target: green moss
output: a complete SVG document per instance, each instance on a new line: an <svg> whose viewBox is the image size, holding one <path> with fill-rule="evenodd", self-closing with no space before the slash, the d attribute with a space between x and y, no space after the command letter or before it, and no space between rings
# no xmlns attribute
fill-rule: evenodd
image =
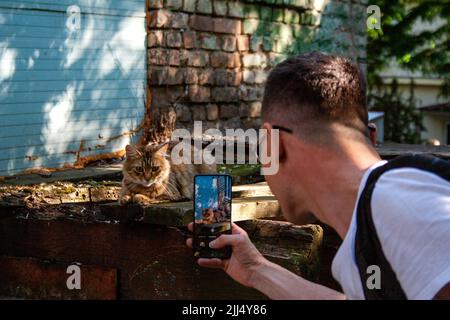
<svg viewBox="0 0 450 320"><path fill-rule="evenodd" d="M56 185L55 184L56 188L55 187L54 190L55 195L64 195L73 193L77 191L75 187L71 184L61 184L63 183Z"/></svg>
<svg viewBox="0 0 450 320"><path fill-rule="evenodd" d="M298 268L302 276L313 281L318 279L319 274L320 270L320 264L318 258L312 258L309 251L305 251L301 252L290 252L290 258Z"/></svg>
<svg viewBox="0 0 450 320"><path fill-rule="evenodd" d="M218 172L223 173L229 174L233 176L244 176L259 173L260 169L260 165L258 164L243 164L239 165L233 164L221 164L223 165L218 165Z"/></svg>

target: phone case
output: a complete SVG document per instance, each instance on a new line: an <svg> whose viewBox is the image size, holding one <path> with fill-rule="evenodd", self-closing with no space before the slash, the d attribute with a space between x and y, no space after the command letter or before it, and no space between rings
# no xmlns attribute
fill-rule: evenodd
<svg viewBox="0 0 450 320"><path fill-rule="evenodd" d="M222 234L231 234L231 229L232 213L231 209L232 205L232 194L231 190L232 180L232 176L225 174L203 174L194 176L194 189L195 191L193 205L193 220L194 224L193 231L193 240L194 256L197 258L210 258L229 259L231 256L231 247L227 247L217 250L209 248L209 242L215 239ZM223 206L223 210L214 210L214 213L211 208L207 209L201 207L203 212L202 217L203 219L201 224L196 219L196 208L198 199L197 195L196 184L198 177L209 177L226 177L229 181L229 198L223 195L221 201L220 196L221 192L225 193L218 184L217 189L217 193L218 197L217 204L218 207ZM229 221L214 223L214 219L223 215L226 207L229 207L229 212L226 212L225 219L229 213L229 216ZM224 228L228 228L223 231L220 230ZM219 184L220 180L219 178L217 183ZM205 223L205 218L208 222ZM215 192L212 189L211 192ZM212 234L209 237L208 234Z"/></svg>

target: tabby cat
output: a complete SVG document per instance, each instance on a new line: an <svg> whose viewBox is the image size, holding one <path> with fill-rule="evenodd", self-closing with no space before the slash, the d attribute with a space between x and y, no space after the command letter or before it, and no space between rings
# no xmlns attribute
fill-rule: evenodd
<svg viewBox="0 0 450 320"><path fill-rule="evenodd" d="M130 145L126 145L126 159L123 166L123 173L122 188L119 200L120 205L131 201L143 204L147 204L159 200L165 200L178 201L184 199L193 199L193 183L195 174L208 173L214 173L216 170L216 166L203 164L196 165L192 164L173 164L168 154L169 143L163 143L159 144L150 144L142 146Z"/></svg>

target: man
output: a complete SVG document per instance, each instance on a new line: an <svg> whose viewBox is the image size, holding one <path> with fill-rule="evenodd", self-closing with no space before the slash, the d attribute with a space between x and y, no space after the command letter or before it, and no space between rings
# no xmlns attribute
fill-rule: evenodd
<svg viewBox="0 0 450 320"><path fill-rule="evenodd" d="M232 235L223 235L211 243L212 248L232 247L232 256L230 260L198 259L199 266L224 269L227 274L243 285L255 288L273 299L329 299L400 298L417 299L450 298L450 183L447 179L450 175L447 164L434 159L418 159L417 163L409 158L389 164L381 160L369 139L364 84L357 67L343 58L314 52L286 60L273 69L266 84L262 110L263 127L269 131L279 128L279 172L265 177L287 220L294 223L301 223L312 213L321 221L333 227L343 240L332 265L333 276L341 283L344 294L306 280L265 259L250 241L245 231L233 224ZM381 287L369 288L366 271L381 269ZM187 239L188 246L192 246L192 239ZM445 168L438 172L433 167Z"/></svg>

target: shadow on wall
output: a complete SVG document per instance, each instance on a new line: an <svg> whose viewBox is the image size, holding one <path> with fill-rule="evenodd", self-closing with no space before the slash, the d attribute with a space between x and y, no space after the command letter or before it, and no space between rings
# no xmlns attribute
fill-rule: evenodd
<svg viewBox="0 0 450 320"><path fill-rule="evenodd" d="M138 127L145 111L144 104L146 71L145 56L145 0L141 3L112 0L107 2L82 0L47 1L43 5L22 1L13 3L0 0L0 175L14 174L31 167L59 167L66 163L74 164L77 157L117 151L130 141L129 133Z"/></svg>

